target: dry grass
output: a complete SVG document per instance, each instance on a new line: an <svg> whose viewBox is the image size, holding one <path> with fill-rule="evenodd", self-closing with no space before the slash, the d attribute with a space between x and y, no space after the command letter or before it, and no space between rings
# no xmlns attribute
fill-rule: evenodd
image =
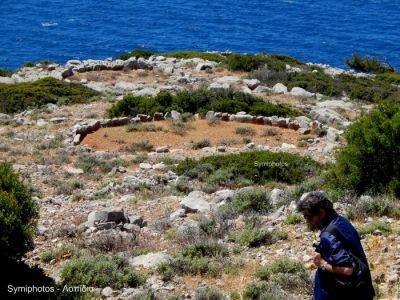
<svg viewBox="0 0 400 300"><path fill-rule="evenodd" d="M222 122L216 126L210 127L206 120L196 120L190 123L194 128L187 131L185 135L178 135L168 130L170 127L170 121L160 121L155 124L166 129L165 131L151 132L126 132L126 127L103 128L96 132L87 136L82 143L97 150L121 151L121 145L115 141L124 141L127 145L139 140L148 140L155 147L164 146L168 146L172 149L183 149L189 151L193 151L191 142L205 139L209 139L211 147L219 146L222 140L226 140L233 141L238 140L238 146L243 143L235 132L235 128L243 125L243 123L235 122ZM273 147L279 146L283 143L297 144L297 141L301 134L290 129L278 128L274 127L279 133L280 138L263 136L265 129L271 127L267 125L247 124L245 126L251 128L256 132L250 139L257 144L267 145Z"/></svg>

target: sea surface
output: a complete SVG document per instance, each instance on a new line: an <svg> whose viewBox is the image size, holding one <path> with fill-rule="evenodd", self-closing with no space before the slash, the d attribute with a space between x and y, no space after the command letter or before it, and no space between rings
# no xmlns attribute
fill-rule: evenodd
<svg viewBox="0 0 400 300"><path fill-rule="evenodd" d="M379 56L391 63L394 67L400 68L400 0L207 0L166 0L162 1L132 0L0 0L0 68L14 69L27 61L36 61L44 59L65 63L68 59L103 59L109 57L115 57L124 52L140 48L159 52L179 50L228 50L244 53L281 53L290 55L307 62L327 63L334 66L343 67L343 60L354 52Z"/></svg>

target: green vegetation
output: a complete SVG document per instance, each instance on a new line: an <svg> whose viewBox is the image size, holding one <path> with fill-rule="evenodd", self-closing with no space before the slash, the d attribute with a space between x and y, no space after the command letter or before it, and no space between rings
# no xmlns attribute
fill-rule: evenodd
<svg viewBox="0 0 400 300"><path fill-rule="evenodd" d="M40 261L44 263L49 263L51 260L55 258L54 254L50 251L47 251L45 252L40 255Z"/></svg>
<svg viewBox="0 0 400 300"><path fill-rule="evenodd" d="M72 286L77 286L81 285L92 286L102 288L109 286L115 289L119 289L123 287L136 287L142 285L145 281L144 276L136 272L131 268L126 260L118 257L97 256L91 257L75 258L65 264L61 272L61 278L64 284Z"/></svg>
<svg viewBox="0 0 400 300"><path fill-rule="evenodd" d="M390 233L392 230L390 224L389 224L382 222L376 221L367 225L361 226L356 227L357 230L360 236L362 237L368 234L372 234L376 231L378 230L379 231L382 233Z"/></svg>
<svg viewBox="0 0 400 300"><path fill-rule="evenodd" d="M154 52L146 50L135 50L130 52L124 53L118 56L117 59L126 60L130 58L130 57L134 57L138 58L141 57L147 59L151 56L155 54Z"/></svg>
<svg viewBox="0 0 400 300"><path fill-rule="evenodd" d="M284 222L284 224L292 224L290 225L301 223L303 220L303 216L301 214L297 213L291 213L291 214L287 216Z"/></svg>
<svg viewBox="0 0 400 300"><path fill-rule="evenodd" d="M391 217L400 218L400 202L396 198L389 196L376 196L372 197L372 201L362 201L358 200L354 205L350 207L346 210L347 216L350 219L363 219L369 216L375 216L379 217L386 216Z"/></svg>
<svg viewBox="0 0 400 300"><path fill-rule="evenodd" d="M312 159L295 154L285 153L276 153L265 151L256 151L237 154L215 155L200 158L199 160L191 159L186 159L180 162L177 168L178 175L185 175L190 178L197 178L201 181L205 181L211 176L221 175L222 171L226 176L225 180L218 180L218 185L229 186L240 185L241 180L245 179L247 184L251 182L258 184L264 184L272 181L283 182L291 184L298 183L304 180L309 176L315 175L320 170L320 165Z"/></svg>
<svg viewBox="0 0 400 300"><path fill-rule="evenodd" d="M329 177L329 182L331 186L353 191L357 194L370 193L370 194L383 193L395 194L398 198L400 195L400 163L399 159L400 149L400 102L390 103L385 103L381 104L368 115L364 117L349 127L346 133L347 145L341 149L337 156L337 162L333 167Z"/></svg>
<svg viewBox="0 0 400 300"><path fill-rule="evenodd" d="M377 74L376 79L379 80L390 83L391 84L400 85L400 73L396 73L392 72L394 73L385 73Z"/></svg>
<svg viewBox="0 0 400 300"><path fill-rule="evenodd" d="M209 147L211 145L209 140L207 139L202 139L204 140L194 141L193 140L192 149L201 149L207 147Z"/></svg>
<svg viewBox="0 0 400 300"><path fill-rule="evenodd" d="M11 77L14 72L10 70L4 69L0 69L0 77Z"/></svg>
<svg viewBox="0 0 400 300"><path fill-rule="evenodd" d="M233 70L238 70L248 72L255 70L265 65L271 70L276 71L286 71L286 64L293 66L303 65L303 63L295 59L288 56L283 55L263 54L232 54L227 57L227 65L228 69Z"/></svg>
<svg viewBox="0 0 400 300"><path fill-rule="evenodd" d="M126 132L156 132L161 131L164 129L160 126L157 126L153 124L129 124L126 128Z"/></svg>
<svg viewBox="0 0 400 300"><path fill-rule="evenodd" d="M159 54L166 57L173 57L179 59L185 59L200 58L205 60L214 61L219 63L223 63L227 60L226 59L225 57L219 54L209 53L197 51L176 51L178 52L165 53Z"/></svg>
<svg viewBox="0 0 400 300"><path fill-rule="evenodd" d="M240 135L247 136L254 136L256 134L256 130L250 127L236 127L235 129L235 133Z"/></svg>
<svg viewBox="0 0 400 300"><path fill-rule="evenodd" d="M16 113L31 108L39 108L48 103L56 103L60 101L67 103L85 103L98 94L97 92L79 84L63 82L63 81L52 78L45 78L33 82L10 84L0 84L0 113Z"/></svg>
<svg viewBox="0 0 400 300"><path fill-rule="evenodd" d="M78 157L78 159L74 162L75 167L82 169L85 172L91 172L95 170L99 170L103 173L107 173L111 171L114 167L120 167L118 166L127 167L129 164L129 162L125 160L121 159L101 159L93 155L87 154L83 154Z"/></svg>
<svg viewBox="0 0 400 300"><path fill-rule="evenodd" d="M286 106L273 104L269 102L265 102L261 99L233 89L222 89L209 91L204 87L196 90L181 91L174 95L164 92L160 93L154 97L150 98L142 96L126 96L121 100L114 104L108 112L109 117L134 116L138 114L143 114L152 115L156 112L167 112L172 110L176 110L180 112L201 113L205 113L210 110L231 113L235 113L239 111L246 111L251 114L256 115L270 116L274 115L283 116L297 116L301 113Z"/></svg>
<svg viewBox="0 0 400 300"><path fill-rule="evenodd" d="M242 231L233 232L229 232L229 238L233 241L243 246L252 247L258 247L262 245L270 245L275 243L280 240L287 240L288 236L287 232L279 230L274 230L270 231L254 227L254 226L248 223Z"/></svg>
<svg viewBox="0 0 400 300"><path fill-rule="evenodd" d="M380 74L378 73L394 72L394 68L389 64L381 61L378 57L367 55L363 57L362 57L356 53L353 53L351 58L345 58L344 63L354 70L361 72L371 73L375 73Z"/></svg>
<svg viewBox="0 0 400 300"><path fill-rule="evenodd" d="M216 276L223 271L223 266L219 260L219 258L226 257L228 253L227 249L223 245L212 242L200 242L186 247L171 260L168 262L160 264L157 268L157 271L161 276L164 281L171 280L176 275L190 274L197 275L205 275Z"/></svg>
<svg viewBox="0 0 400 300"><path fill-rule="evenodd" d="M20 259L27 251L32 250L33 244L32 238L35 233L36 229L37 207L32 200L31 193L28 189L14 172L9 164L4 163L0 163L0 229L1 233L0 242L0 261L16 259Z"/></svg>
<svg viewBox="0 0 400 300"><path fill-rule="evenodd" d="M243 299L248 300L286 300L290 299L280 288L275 285L273 285L269 283L264 282L260 282L258 283L254 283L248 284L243 292Z"/></svg>
<svg viewBox="0 0 400 300"><path fill-rule="evenodd" d="M297 290L301 289L310 290L311 286L311 280L304 266L300 262L291 260L287 258L283 258L274 261L268 265L259 269L256 273L256 276L263 280L267 281L271 281L278 285L284 289L293 290Z"/></svg>
<svg viewBox="0 0 400 300"><path fill-rule="evenodd" d="M224 294L219 291L214 289L208 288L203 288L196 290L196 291L194 299L197 300L223 300L225 299Z"/></svg>
<svg viewBox="0 0 400 300"><path fill-rule="evenodd" d="M225 208L238 213L249 213L253 212L258 213L265 213L269 212L272 208L272 202L269 196L265 190L261 189L256 189L244 192L240 192L235 195L232 201L225 205Z"/></svg>

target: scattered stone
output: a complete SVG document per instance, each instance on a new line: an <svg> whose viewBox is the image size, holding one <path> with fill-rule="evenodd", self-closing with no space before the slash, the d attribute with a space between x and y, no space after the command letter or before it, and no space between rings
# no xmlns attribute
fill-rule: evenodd
<svg viewBox="0 0 400 300"><path fill-rule="evenodd" d="M107 297L111 297L113 294L113 289L110 287L106 287L102 289L101 294L102 296Z"/></svg>
<svg viewBox="0 0 400 300"><path fill-rule="evenodd" d="M259 86L261 82L257 79L245 79L244 78L243 83L247 85L247 86L250 90L254 90Z"/></svg>
<svg viewBox="0 0 400 300"><path fill-rule="evenodd" d="M158 153L168 153L169 151L169 147L167 146L160 146L162 147L157 147L155 151Z"/></svg>
<svg viewBox="0 0 400 300"><path fill-rule="evenodd" d="M63 168L66 173L73 175L79 175L84 173L84 170L77 168L75 168L71 166L64 166Z"/></svg>
<svg viewBox="0 0 400 300"><path fill-rule="evenodd" d="M286 94L288 91L287 87L281 83L278 83L273 86L272 91L274 93L282 94Z"/></svg>
<svg viewBox="0 0 400 300"><path fill-rule="evenodd" d="M217 149L218 152L226 152L226 146L218 146Z"/></svg>
<svg viewBox="0 0 400 300"><path fill-rule="evenodd" d="M211 205L208 201L208 195L201 191L193 191L181 201L181 207L186 210L184 211L187 213L205 212L210 210L211 209Z"/></svg>
<svg viewBox="0 0 400 300"><path fill-rule="evenodd" d="M284 202L286 195L285 191L277 188L275 188L271 191L271 195L270 196L273 204L276 205L276 204Z"/></svg>
<svg viewBox="0 0 400 300"><path fill-rule="evenodd" d="M88 216L87 225L89 227L93 227L98 224L101 223L111 222L120 223L128 223L129 221L125 214L123 209L114 209L116 210L111 210L95 211L91 212Z"/></svg>
<svg viewBox="0 0 400 300"><path fill-rule="evenodd" d="M298 87L293 87L290 92L291 95L294 96L309 98L314 96L316 94L312 93L311 93L302 88Z"/></svg>
<svg viewBox="0 0 400 300"><path fill-rule="evenodd" d="M167 262L172 258L169 254L162 252L158 252L156 253L150 253L143 255L142 255L129 259L129 264L134 267L138 267L140 266L146 268L153 268L158 266L159 264Z"/></svg>
<svg viewBox="0 0 400 300"><path fill-rule="evenodd" d="M140 169L147 170L152 169L152 165L148 163L140 163L139 165Z"/></svg>

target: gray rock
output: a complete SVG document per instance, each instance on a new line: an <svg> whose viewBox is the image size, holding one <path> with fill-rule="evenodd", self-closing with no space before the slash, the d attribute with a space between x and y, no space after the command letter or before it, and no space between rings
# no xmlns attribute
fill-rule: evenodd
<svg viewBox="0 0 400 300"><path fill-rule="evenodd" d="M215 118L215 112L213 111L208 111L206 114L206 119L210 121L214 120Z"/></svg>
<svg viewBox="0 0 400 300"><path fill-rule="evenodd" d="M268 87L259 85L259 86L254 89L253 92L253 93L264 94L262 93L267 93L267 94L272 92L272 89Z"/></svg>
<svg viewBox="0 0 400 300"><path fill-rule="evenodd" d="M257 79L245 79L244 78L243 83L246 84L249 89L254 90L259 86L261 82Z"/></svg>
<svg viewBox="0 0 400 300"><path fill-rule="evenodd" d="M140 163L139 165L140 169L147 170L152 169L152 165L148 163Z"/></svg>
<svg viewBox="0 0 400 300"><path fill-rule="evenodd" d="M59 124L64 122L68 120L67 118L63 117L53 117L55 118L51 118L50 121L51 123L55 124Z"/></svg>
<svg viewBox="0 0 400 300"><path fill-rule="evenodd" d="M79 145L81 140L81 134L76 134L73 139L73 145Z"/></svg>
<svg viewBox="0 0 400 300"><path fill-rule="evenodd" d="M224 84L230 84L228 85L235 84L240 84L242 81L242 79L236 76L222 76L224 77L217 78L216 81L217 83Z"/></svg>
<svg viewBox="0 0 400 300"><path fill-rule="evenodd" d="M316 108L312 110L311 109L310 115L311 115L313 119L315 119L324 124L329 124L327 125L334 124L339 124L339 125L345 122L347 122L347 119L335 111L331 109L325 108Z"/></svg>
<svg viewBox="0 0 400 300"><path fill-rule="evenodd" d="M188 213L205 212L211 210L211 204L207 201L209 201L209 199L208 195L201 191L193 191L181 201L181 207Z"/></svg>
<svg viewBox="0 0 400 300"><path fill-rule="evenodd" d="M282 93L284 94L288 92L288 90L286 86L281 83L278 83L273 86L272 91L274 93L280 93L278 94Z"/></svg>
<svg viewBox="0 0 400 300"><path fill-rule="evenodd" d="M160 146L162 147L157 147L156 150L157 153L165 153L169 152L169 150L168 146Z"/></svg>
<svg viewBox="0 0 400 300"><path fill-rule="evenodd" d="M92 227L94 227L96 224L109 222L122 223L128 223L128 219L125 214L123 209L116 209L114 210L92 211L88 216L87 226Z"/></svg>
<svg viewBox="0 0 400 300"><path fill-rule="evenodd" d="M172 110L171 113L171 118L174 120L179 120L181 119L181 115L178 111Z"/></svg>
<svg viewBox="0 0 400 300"><path fill-rule="evenodd" d="M134 224L140 227L141 228L145 227L147 225L147 221L146 223L141 216L135 215L131 215L133 216L129 216L129 220L131 224Z"/></svg>
<svg viewBox="0 0 400 300"><path fill-rule="evenodd" d="M295 119L298 123L300 126L300 128L309 128L309 125L311 121L311 119L305 116L298 116L300 117L296 117Z"/></svg>
<svg viewBox="0 0 400 300"><path fill-rule="evenodd" d="M130 233L139 233L140 231L140 226L134 224L130 224L126 223L123 226L123 230L124 230Z"/></svg>
<svg viewBox="0 0 400 300"><path fill-rule="evenodd" d="M153 118L154 121L159 121L164 120L164 118L163 113L159 112L155 112L157 113L154 113Z"/></svg>
<svg viewBox="0 0 400 300"><path fill-rule="evenodd" d="M226 152L226 146L218 146L217 149L218 152Z"/></svg>
<svg viewBox="0 0 400 300"><path fill-rule="evenodd" d="M213 68L213 65L210 63L198 63L196 67L196 71L201 71L208 70Z"/></svg>
<svg viewBox="0 0 400 300"><path fill-rule="evenodd" d="M47 124L48 126L48 121L44 119L38 119L36 122L37 126L42 127L46 126Z"/></svg>
<svg viewBox="0 0 400 300"><path fill-rule="evenodd" d="M210 90L227 89L229 89L231 87L229 83L224 83L224 84L216 82L214 82L210 84L207 89Z"/></svg>
<svg viewBox="0 0 400 300"><path fill-rule="evenodd" d="M172 258L169 254L162 252L158 252L156 253L150 253L143 255L142 255L129 259L129 264L133 267L137 267L141 266L145 268L153 268L158 266L159 264L167 262Z"/></svg>
<svg viewBox="0 0 400 300"><path fill-rule="evenodd" d="M104 223L99 223L95 224L96 228L99 230L106 230L115 229L117 226L116 222L102 222ZM94 226L89 226L92 227Z"/></svg>
<svg viewBox="0 0 400 300"><path fill-rule="evenodd" d="M106 287L102 289L101 294L102 296L107 297L111 297L113 294L113 289L110 287Z"/></svg>
<svg viewBox="0 0 400 300"><path fill-rule="evenodd" d="M314 96L316 94L312 93L311 93L302 88L298 87L293 87L290 92L291 95L294 96L304 97L309 98Z"/></svg>
<svg viewBox="0 0 400 300"><path fill-rule="evenodd" d="M178 210L174 212L169 216L169 220L172 221L174 221L178 219L186 216L186 212L185 209L178 209Z"/></svg>
<svg viewBox="0 0 400 300"><path fill-rule="evenodd" d="M217 203L220 202L230 202L233 198L235 195L235 191L229 189L226 189L218 191L213 194L215 199Z"/></svg>
<svg viewBox="0 0 400 300"><path fill-rule="evenodd" d="M271 195L270 196L273 204L276 205L285 201L286 195L285 191L277 188L275 188L271 191Z"/></svg>

